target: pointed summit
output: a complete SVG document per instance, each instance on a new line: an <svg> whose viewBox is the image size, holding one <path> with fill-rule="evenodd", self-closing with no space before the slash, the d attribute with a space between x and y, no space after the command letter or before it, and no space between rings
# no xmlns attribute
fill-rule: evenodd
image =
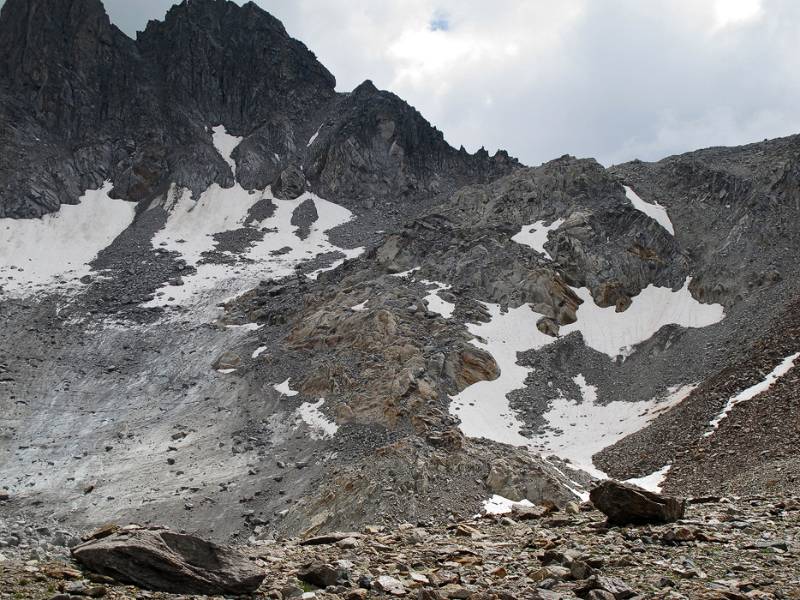
<svg viewBox="0 0 800 600"><path fill-rule="evenodd" d="M230 129L243 132L270 119L276 113L303 114L317 109L335 95L335 79L305 45L289 36L280 21L253 3L240 6L228 0L185 0L169 10L164 21L150 21L145 30L139 34L137 42L143 57L158 69L161 79L166 83L168 94L188 109L194 109L209 123L224 123Z"/></svg>

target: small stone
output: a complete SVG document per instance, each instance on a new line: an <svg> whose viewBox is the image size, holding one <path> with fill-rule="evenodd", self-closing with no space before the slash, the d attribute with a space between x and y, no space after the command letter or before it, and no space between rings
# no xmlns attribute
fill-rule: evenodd
<svg viewBox="0 0 800 600"><path fill-rule="evenodd" d="M341 581L346 581L349 575L343 570L332 566L332 565L320 562L313 562L305 565L298 571L297 576L300 580L320 588L337 585Z"/></svg>
<svg viewBox="0 0 800 600"><path fill-rule="evenodd" d="M573 579L579 580L586 579L593 575L595 571L590 565L583 561L579 560L574 560L570 565L570 573Z"/></svg>
<svg viewBox="0 0 800 600"><path fill-rule="evenodd" d="M402 583L397 579L387 575L380 575L373 583L373 587L378 590L394 596L405 596L408 592Z"/></svg>

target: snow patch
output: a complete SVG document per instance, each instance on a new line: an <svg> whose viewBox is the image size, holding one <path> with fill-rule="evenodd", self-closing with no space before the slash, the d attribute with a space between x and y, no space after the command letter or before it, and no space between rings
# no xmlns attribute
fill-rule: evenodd
<svg viewBox="0 0 800 600"><path fill-rule="evenodd" d="M769 373L764 380L746 389L729 399L722 411L709 424L711 430L706 432L704 436L709 437L718 429L720 424L728 415L736 405L751 399L760 394L765 392L779 379L787 373L795 366L795 362L800 356L800 351L786 358Z"/></svg>
<svg viewBox="0 0 800 600"><path fill-rule="evenodd" d="M435 286L425 297L428 304L428 310L439 314L445 318L451 318L455 309L455 304L443 300L438 294L440 291L449 290L452 286L435 281L421 280L422 284Z"/></svg>
<svg viewBox="0 0 800 600"><path fill-rule="evenodd" d="M517 364L517 353L531 349L540 349L556 340L537 330L536 321L542 316L533 312L527 304L503 313L498 304L485 304L491 318L489 322L477 324L467 323L470 333L486 341L472 340L472 344L491 353L500 368L500 376L492 381L479 381L452 398L450 412L460 418L462 432L469 437L485 437L498 442L521 446L529 445L531 440L518 433L522 425L510 407L507 394L516 389L522 388L530 369Z"/></svg>
<svg viewBox="0 0 800 600"><path fill-rule="evenodd" d="M231 329L250 332L260 330L265 326L263 324L253 323L246 323L248 324L236 325L226 325L226 329Z"/></svg>
<svg viewBox="0 0 800 600"><path fill-rule="evenodd" d="M290 388L290 378L287 378L283 383L273 385L274 389L280 393L284 396L290 397L298 395L299 392L295 391Z"/></svg>
<svg viewBox="0 0 800 600"><path fill-rule="evenodd" d="M483 502L483 510L485 514L495 515L510 514L515 506L522 507L534 507L533 503L526 499L519 501L513 501L498 495L493 495L491 498Z"/></svg>
<svg viewBox="0 0 800 600"><path fill-rule="evenodd" d="M230 374L236 372L237 369L233 368L229 368L231 369L218 369L217 372L221 374Z"/></svg>
<svg viewBox="0 0 800 600"><path fill-rule="evenodd" d="M660 414L676 405L688 396L693 387L688 385L675 389L664 398L656 398L643 402L613 401L604 405L597 404L597 388L586 383L584 375L578 375L573 379L583 393L580 401L573 401L561 395L544 415L548 429L544 434L528 441L530 446L546 454L553 454L569 461L578 468L597 478L607 478L606 474L593 465L592 456L623 438L643 428Z"/></svg>
<svg viewBox="0 0 800 600"><path fill-rule="evenodd" d="M76 280L92 272L88 264L134 221L136 204L110 198L109 194L114 185L107 181L100 189L87 191L80 199L77 205L62 204L58 212L46 215L38 219L0 219L0 294L19 296L27 295L43 290L56 283L78 284Z"/></svg>
<svg viewBox="0 0 800 600"><path fill-rule="evenodd" d="M357 312L365 311L366 309L366 305L368 304L368 300L366 300L356 305L350 307L351 310Z"/></svg>
<svg viewBox="0 0 800 600"><path fill-rule="evenodd" d="M634 485L651 492L656 493L661 493L664 482L672 466L671 464L667 464L662 468L646 476L639 478L634 478L626 480L626 483Z"/></svg>
<svg viewBox="0 0 800 600"><path fill-rule="evenodd" d="M235 178L237 167L232 155L234 151L239 145L244 138L230 135L222 124L212 128L212 139L215 148L222 158L227 162L231 169Z"/></svg>
<svg viewBox="0 0 800 600"><path fill-rule="evenodd" d="M411 269L403 272L397 273L390 273L389 276L396 277L404 278L409 276L416 272L416 271L420 270L421 267L415 267Z"/></svg>
<svg viewBox="0 0 800 600"><path fill-rule="evenodd" d="M674 228L666 209L657 203L648 203L643 200L628 186L624 186L626 196L630 201L635 209L647 215L657 222L674 237Z"/></svg>
<svg viewBox="0 0 800 600"><path fill-rule="evenodd" d="M541 220L529 225L522 227L521 231L512 237L512 241L531 247L537 252L544 255L552 259L552 256L545 250L544 246L549 238L549 233L558 229L564 223L564 219L557 219L549 225L544 225L545 222Z"/></svg>
<svg viewBox="0 0 800 600"><path fill-rule="evenodd" d="M295 274L295 267L322 254L338 252L345 257L309 275L313 277L361 254L364 248L342 249L331 243L327 234L329 230L350 220L353 216L350 210L306 192L295 200L281 200L274 197L269 189L259 193L250 193L237 184L226 190L214 183L197 201L193 200L190 191L171 189L166 207L170 212L166 225L153 237L153 246L178 252L188 263L196 268L196 274L183 276L183 286L164 285L155 298L143 306L181 305L194 304L204 301L211 306L236 296L253 287L261 280L270 278L277 279ZM211 251L216 247L215 235L244 227L265 231L263 239L254 243L232 264L201 263L203 253ZM305 200L314 201L319 217L312 225L308 236L301 241L291 223L293 211ZM276 207L273 215L257 223L245 224L250 208L261 199L269 199Z"/></svg>
<svg viewBox="0 0 800 600"><path fill-rule="evenodd" d="M584 301L577 310L577 322L560 328L560 332L563 336L576 331L581 331L586 345L613 358L630 355L634 346L651 338L661 327L671 324L694 328L706 327L724 319L724 308L718 304L702 304L693 298L689 289L691 278L687 278L682 288L675 292L669 288L650 285L636 296L627 310L618 314L613 306L602 308L596 305L589 290L585 288L575 289L576 294Z"/></svg>
<svg viewBox="0 0 800 600"><path fill-rule="evenodd" d="M304 402L296 411L296 420L301 420L307 424L311 431L311 437L314 439L322 439L334 436L338 430L338 425L327 418L320 410L325 401L324 399L320 399L315 403Z"/></svg>
<svg viewBox="0 0 800 600"><path fill-rule="evenodd" d="M307 144L307 147L309 147L315 142L321 132L322 126L321 124L320 126L313 135L312 135Z"/></svg>
<svg viewBox="0 0 800 600"><path fill-rule="evenodd" d="M252 359L256 359L265 352L268 348L267 346L261 346L254 351L251 356ZM288 379L287 382L288 384Z"/></svg>

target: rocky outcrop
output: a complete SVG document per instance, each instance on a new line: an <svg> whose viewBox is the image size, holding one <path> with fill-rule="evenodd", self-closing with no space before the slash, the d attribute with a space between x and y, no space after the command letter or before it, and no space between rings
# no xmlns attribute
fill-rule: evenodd
<svg viewBox="0 0 800 600"><path fill-rule="evenodd" d="M634 161L612 167L610 172L645 197L666 207L676 228L676 236L694 265L693 293L704 302L716 302L729 306L756 292L773 287L779 280L779 274L793 268L788 248L796 248L800 240L800 233L793 225L800 210L800 134L742 146L710 148L667 158L653 163ZM763 251L775 247L779 239L784 252Z"/></svg>
<svg viewBox="0 0 800 600"><path fill-rule="evenodd" d="M605 480L590 491L590 499L594 506L608 517L609 524L620 525L658 523L669 523L682 518L685 510L686 500L674 498L647 491L632 485L622 483L612 480Z"/></svg>
<svg viewBox="0 0 800 600"><path fill-rule="evenodd" d="M252 564L247 557L230 548L217 545L187 534L176 533L166 529L146 529L135 527L128 527L105 537L88 541L72 549L72 555L85 568L124 583L130 583L149 590L189 594L219 595L224 594L249 594L258 589L265 577L265 572Z"/></svg>

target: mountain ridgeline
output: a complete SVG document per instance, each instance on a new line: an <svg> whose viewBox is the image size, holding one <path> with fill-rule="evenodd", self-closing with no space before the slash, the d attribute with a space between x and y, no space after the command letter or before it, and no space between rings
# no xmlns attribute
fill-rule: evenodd
<svg viewBox="0 0 800 600"><path fill-rule="evenodd" d="M5 149L0 164L0 217L33 217L58 210L60 204L74 204L86 188L98 188L106 179L114 182L113 196L133 201L148 200L173 183L199 193L215 182L229 188L235 177L246 189L263 188L281 178L281 173L303 171L311 188L335 200L378 201L389 197L413 200L452 190L456 184L477 183L507 173L518 163L502 152L491 158L484 151L474 155L453 149L419 113L391 93L379 91L368 80L351 93L336 93L334 77L301 42L291 39L280 22L251 2L241 6L227 0L187 0L169 10L163 21L152 21L133 41L111 23L100 0L7 0L0 15L0 144ZM231 133L245 138L238 148L236 176L213 148L208 127L222 124Z"/></svg>

